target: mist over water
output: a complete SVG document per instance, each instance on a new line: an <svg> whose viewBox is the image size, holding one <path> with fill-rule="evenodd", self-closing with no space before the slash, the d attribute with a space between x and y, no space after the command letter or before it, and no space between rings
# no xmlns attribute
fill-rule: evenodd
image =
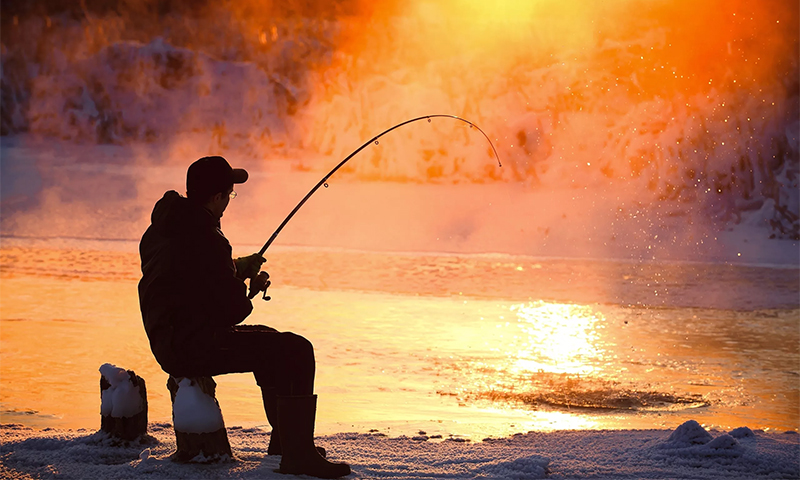
<svg viewBox="0 0 800 480"><path fill-rule="evenodd" d="M483 136L460 122L443 119L413 124L391 133L353 159L333 180L362 204L352 224L378 223L397 211L393 232L411 230L409 242L347 242L370 231L336 223L297 243L314 244L332 236L336 246L433 251L489 251L605 257L636 250L638 258L653 258L647 250L660 249L657 258L720 258L712 245L720 232L743 226L755 228L750 243L768 238L796 240L800 232L798 182L798 7L788 2L603 2L507 2L489 6L466 0L419 2L238 2L234 5L134 2L90 2L85 8L19 7L3 16L3 232L40 236L32 224L58 222L66 208L85 236L137 238L121 225L114 234L94 226L95 205L107 202L131 221L145 226L151 206L165 189L183 190L182 170L199 155L220 154L256 173L244 192L275 208L276 223L315 181L361 143L394 124L419 115L442 113L461 115L487 131L505 164L499 169ZM423 191L394 195L395 186L377 187L365 204L351 184L424 185ZM231 213L224 222L226 231L250 233L253 227ZM25 132L23 143L38 154L15 156L13 134ZM281 185L285 172L308 173L300 187ZM578 244L564 253L540 246L549 242ZM119 176L116 180L93 178L102 164ZM331 204L347 208L348 198L324 191ZM263 242L252 235L238 241L255 244ZM70 149L69 145L93 146L89 151ZM295 197L277 200L276 190ZM430 186L456 185L436 192ZM509 241L486 240L503 234Z"/></svg>

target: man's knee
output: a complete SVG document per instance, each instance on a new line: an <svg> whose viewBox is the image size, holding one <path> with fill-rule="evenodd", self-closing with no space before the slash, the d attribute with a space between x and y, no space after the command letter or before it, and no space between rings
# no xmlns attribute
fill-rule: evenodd
<svg viewBox="0 0 800 480"><path fill-rule="evenodd" d="M284 347L283 349L285 354L297 358L308 359L310 358L313 362L314 356L314 349L312 343L304 337L290 332L286 332L281 334L285 336Z"/></svg>
<svg viewBox="0 0 800 480"><path fill-rule="evenodd" d="M253 370L256 377L257 384L262 387L287 385L300 379L313 379L315 372L315 362L313 346L305 337L289 332L282 332L278 334L277 341L271 342L271 349L272 355L263 358L263 363Z"/></svg>

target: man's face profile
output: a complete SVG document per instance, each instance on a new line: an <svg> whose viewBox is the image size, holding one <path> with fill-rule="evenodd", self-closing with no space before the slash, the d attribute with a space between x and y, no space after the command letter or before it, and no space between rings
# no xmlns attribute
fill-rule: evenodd
<svg viewBox="0 0 800 480"><path fill-rule="evenodd" d="M217 217L221 218L225 210L230 202L233 190L232 186L225 192L221 192L214 195L208 202L206 206L211 213Z"/></svg>

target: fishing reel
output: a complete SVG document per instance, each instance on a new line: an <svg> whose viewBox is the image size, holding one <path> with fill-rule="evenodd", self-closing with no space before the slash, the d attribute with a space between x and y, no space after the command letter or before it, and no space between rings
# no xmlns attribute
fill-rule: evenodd
<svg viewBox="0 0 800 480"><path fill-rule="evenodd" d="M271 296L267 296L267 290L271 284L271 281L268 280L269 276L267 272L261 271L257 276L250 278L250 284L249 288L248 297L251 300L257 296L259 292L263 292L262 300L266 301L271 300ZM260 289L258 284L263 283L263 289Z"/></svg>

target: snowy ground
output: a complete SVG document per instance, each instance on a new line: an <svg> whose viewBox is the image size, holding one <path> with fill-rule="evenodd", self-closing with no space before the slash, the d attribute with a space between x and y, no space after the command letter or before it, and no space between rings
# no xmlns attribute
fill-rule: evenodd
<svg viewBox="0 0 800 480"><path fill-rule="evenodd" d="M327 449L332 460L350 462L354 472L347 478L426 479L433 478L446 479L625 478L648 479L703 478L800 478L800 437L794 432L768 434L743 427L727 433L706 431L694 421L688 421L672 432L660 430L604 431L567 431L522 434L502 439L485 439L481 442L466 442L453 438L442 440L428 437L421 431L419 436L391 438L380 434L342 433L318 438L316 443ZM116 479L129 478L167 479L180 478L239 478L282 479L288 477L274 472L281 457L266 455L270 433L257 429L228 428L228 435L237 459L233 462L210 465L185 465L172 463L167 457L176 449L170 424L150 424L151 441L116 447L104 434L83 430L34 430L16 425L4 425L0 431L0 476L19 479L34 478Z"/></svg>

